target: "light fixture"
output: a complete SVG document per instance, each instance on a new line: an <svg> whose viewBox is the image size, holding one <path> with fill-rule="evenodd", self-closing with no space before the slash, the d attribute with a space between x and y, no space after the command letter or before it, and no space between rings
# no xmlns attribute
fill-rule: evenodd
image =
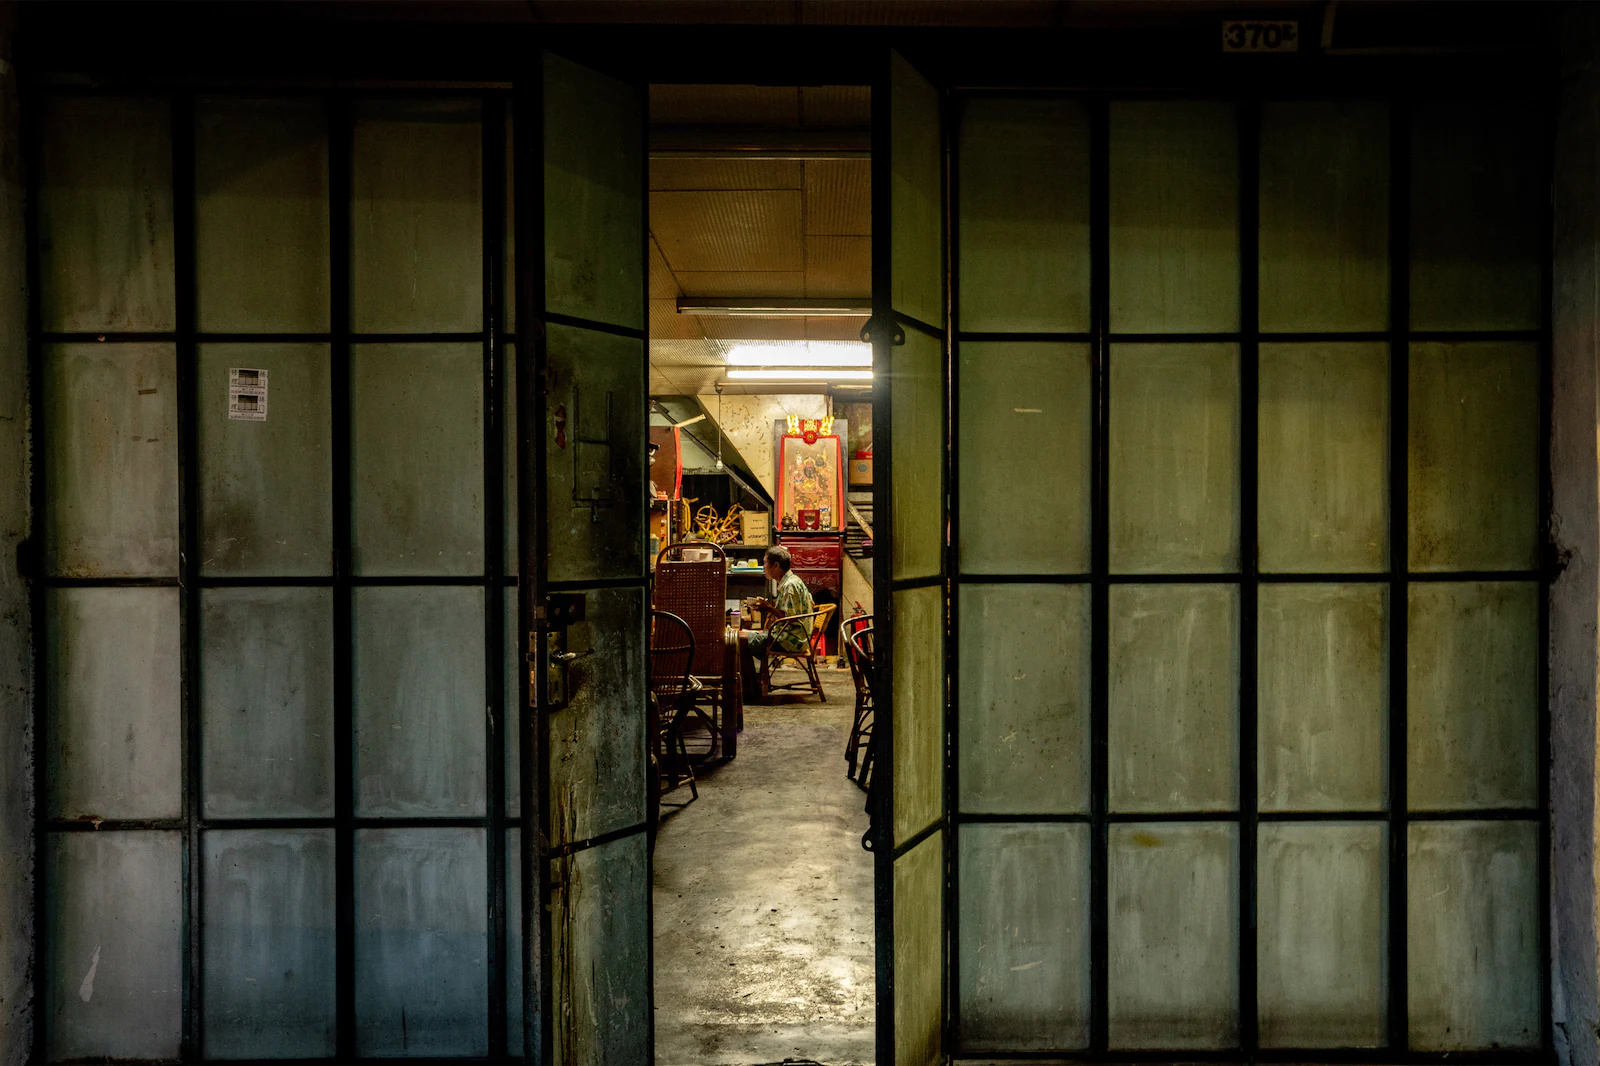
<svg viewBox="0 0 1600 1066"><path fill-rule="evenodd" d="M726 357L729 365L737 367L775 367L786 366L809 367L868 367L872 365L873 354L871 345L853 342L804 342L796 344L741 344L729 350Z"/></svg>
<svg viewBox="0 0 1600 1066"><path fill-rule="evenodd" d="M784 297L737 298L721 298L680 297L677 301L677 312L681 314L707 316L779 318L790 317L871 317L870 298L827 299Z"/></svg>
<svg viewBox="0 0 1600 1066"><path fill-rule="evenodd" d="M782 381L872 380L873 374L871 369L813 367L790 367L786 368L735 368L728 371L728 379L734 381L749 380Z"/></svg>
<svg viewBox="0 0 1600 1066"><path fill-rule="evenodd" d="M722 449L722 435L721 426L723 417L722 408L722 399L723 385L719 382L716 387L718 402L718 408L716 421L718 436L715 469L719 471L723 470Z"/></svg>

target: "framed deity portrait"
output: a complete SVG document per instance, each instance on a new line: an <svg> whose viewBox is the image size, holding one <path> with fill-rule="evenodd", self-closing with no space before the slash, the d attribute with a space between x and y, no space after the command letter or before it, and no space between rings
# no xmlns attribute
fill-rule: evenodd
<svg viewBox="0 0 1600 1066"><path fill-rule="evenodd" d="M829 530L842 529L845 504L845 471L841 438L823 429L832 430L831 419L806 420L791 419L788 432L779 437L776 461L777 522L782 529L809 528L815 511L816 529ZM801 511L808 512L803 523Z"/></svg>

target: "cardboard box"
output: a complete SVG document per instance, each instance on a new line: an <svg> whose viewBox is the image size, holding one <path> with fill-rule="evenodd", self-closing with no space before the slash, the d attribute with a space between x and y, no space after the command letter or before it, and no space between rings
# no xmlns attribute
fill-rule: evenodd
<svg viewBox="0 0 1600 1066"><path fill-rule="evenodd" d="M849 485L854 486L862 485L867 486L873 485L872 466L874 461L870 458L854 458L849 461Z"/></svg>

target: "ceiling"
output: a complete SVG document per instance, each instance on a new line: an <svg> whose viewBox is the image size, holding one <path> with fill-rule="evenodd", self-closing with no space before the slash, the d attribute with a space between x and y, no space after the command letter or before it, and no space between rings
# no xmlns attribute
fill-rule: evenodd
<svg viewBox="0 0 1600 1066"><path fill-rule="evenodd" d="M677 297L867 298L870 294L870 162L859 150L869 123L869 89L863 87L657 86L651 88L652 143L670 143L681 152L693 151L697 134L705 144L728 144L730 131L738 130L738 142L755 148L712 151L712 159L653 153L649 168L651 392L660 395L692 395L709 390L725 376L726 352L741 341L857 340L862 318L764 318L679 314ZM803 152L761 152L761 143L790 144L799 133L810 147ZM829 141L849 147L829 150ZM770 158L775 153L805 158Z"/></svg>

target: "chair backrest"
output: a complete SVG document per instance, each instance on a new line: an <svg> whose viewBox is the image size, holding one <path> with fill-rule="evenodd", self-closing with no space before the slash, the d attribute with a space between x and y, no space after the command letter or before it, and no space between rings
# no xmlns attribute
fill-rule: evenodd
<svg viewBox="0 0 1600 1066"><path fill-rule="evenodd" d="M698 676L720 677L723 671L723 636L726 623L727 570L726 557L720 546L704 541L685 541L665 546L658 555L654 579L653 606L658 610L674 614L687 624L694 637L695 657L690 672ZM710 548L713 556L709 561L689 561L668 558L668 554L679 553L685 548Z"/></svg>
<svg viewBox="0 0 1600 1066"><path fill-rule="evenodd" d="M837 608L837 604L817 604L814 609L818 612L812 620L812 629L813 635L824 632L830 619Z"/></svg>
<svg viewBox="0 0 1600 1066"><path fill-rule="evenodd" d="M869 614L856 614L840 621L840 641L842 650L850 669L858 693L864 692L863 651L857 647L853 639L857 634L871 627L873 616Z"/></svg>
<svg viewBox="0 0 1600 1066"><path fill-rule="evenodd" d="M870 624L856 627L845 637L853 675L858 691L870 696L872 683L874 659L874 627Z"/></svg>
<svg viewBox="0 0 1600 1066"><path fill-rule="evenodd" d="M684 620L669 612L654 609L651 613L650 648L650 689L662 709L674 707L688 686L696 645L694 635Z"/></svg>

